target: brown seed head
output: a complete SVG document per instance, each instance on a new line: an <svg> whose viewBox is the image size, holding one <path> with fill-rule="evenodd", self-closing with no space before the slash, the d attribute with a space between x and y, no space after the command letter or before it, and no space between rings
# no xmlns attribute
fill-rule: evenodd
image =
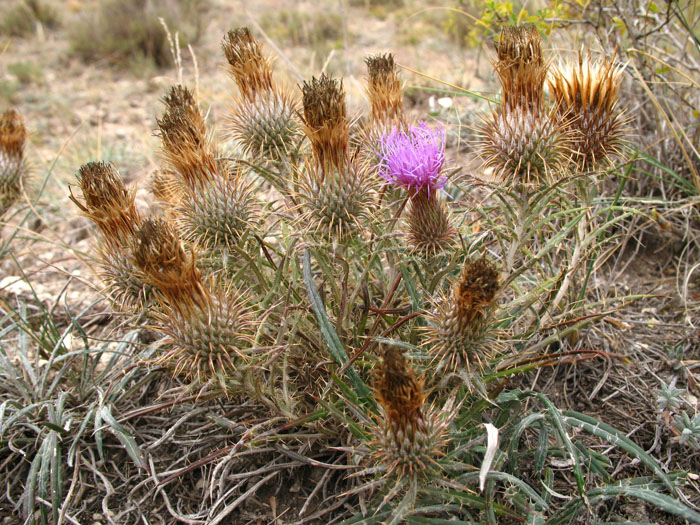
<svg viewBox="0 0 700 525"><path fill-rule="evenodd" d="M185 87L175 85L164 99L166 109L163 115L157 122L160 132L165 159L180 176L186 188L191 189L206 182L216 171L215 150L207 135L205 123L193 94Z"/></svg>
<svg viewBox="0 0 700 525"><path fill-rule="evenodd" d="M416 425L422 413L422 409L425 402L425 397L422 380L416 377L415 373L410 367L407 360L400 350L395 347L387 347L383 357L382 363L375 376L375 396L386 412L390 426L397 425L402 428Z"/></svg>
<svg viewBox="0 0 700 525"><path fill-rule="evenodd" d="M136 233L132 249L132 256L135 264L143 275L143 281L158 291L169 307L186 312L195 306L203 304L207 299L207 294L203 288L201 274L196 265L196 258L194 252L187 253L184 249L180 240L170 224L162 219L147 219Z"/></svg>
<svg viewBox="0 0 700 525"><path fill-rule="evenodd" d="M615 64L615 55L605 58L601 61L594 61L589 52L587 56L579 52L578 63L570 63L554 68L548 80L552 94L561 115L569 122L572 133L572 148L577 155L579 164L583 170L591 169L599 162L620 155L627 124L624 112L619 106L619 93L621 78L621 70Z"/></svg>
<svg viewBox="0 0 700 525"><path fill-rule="evenodd" d="M21 114L15 110L9 110L4 112L0 116L0 154L19 159L23 158L25 144L27 139L27 132L23 118Z"/></svg>
<svg viewBox="0 0 700 525"><path fill-rule="evenodd" d="M494 66L502 85L502 103L503 111L511 110L518 106L533 110L539 110L543 103L543 87L548 68L548 64L543 57L541 36L533 24L510 26L503 29L496 45L496 50L498 59Z"/></svg>
<svg viewBox="0 0 700 525"><path fill-rule="evenodd" d="M406 120L403 105L403 96L400 79L394 61L393 54L389 54L371 56L365 59L368 70L368 81L367 92L371 106L371 117L373 124L385 124L392 121L396 123L402 123Z"/></svg>
<svg viewBox="0 0 700 525"><path fill-rule="evenodd" d="M135 206L135 195L133 191L127 190L121 176L113 165L105 162L90 162L80 167L78 175L78 183L83 196L83 201L78 200L71 192L70 198L90 220L94 222L101 232L105 242L115 247L123 247L142 223L142 218Z"/></svg>
<svg viewBox="0 0 700 525"><path fill-rule="evenodd" d="M349 141L349 125L342 82L322 74L318 79L313 77L310 83L304 82L302 88L304 130L312 145L317 163L324 169L330 166L342 166L346 159Z"/></svg>
<svg viewBox="0 0 700 525"><path fill-rule="evenodd" d="M269 60L264 57L259 44L254 38L247 27L242 27L228 32L222 43L224 53L230 65L229 71L237 84L242 95L245 99L252 100L259 94L263 92L269 92L273 90L272 77L272 72Z"/></svg>
<svg viewBox="0 0 700 525"><path fill-rule="evenodd" d="M471 323L476 319L484 316L486 309L492 305L499 288L499 274L495 267L485 259L481 258L466 264L460 278L453 287L453 297L456 315L461 318L460 322Z"/></svg>

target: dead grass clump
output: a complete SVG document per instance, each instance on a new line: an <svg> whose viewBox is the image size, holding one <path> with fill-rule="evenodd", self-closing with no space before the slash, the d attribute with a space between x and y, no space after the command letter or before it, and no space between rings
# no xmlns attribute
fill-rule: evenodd
<svg viewBox="0 0 700 525"><path fill-rule="evenodd" d="M58 27L61 21L58 11L55 6L50 1L44 0L22 0L7 4L6 9L0 9L0 35L24 37L29 36L34 33L39 25L45 28L52 29Z"/></svg>
<svg viewBox="0 0 700 525"><path fill-rule="evenodd" d="M167 34L159 18L163 18L172 32L178 32L182 42L195 42L202 33L206 0L154 0L146 2L139 0L101 0L94 8L89 10L70 26L68 36L72 50L85 61L106 60L113 63L125 65L153 65L157 67L166 67L173 63Z"/></svg>

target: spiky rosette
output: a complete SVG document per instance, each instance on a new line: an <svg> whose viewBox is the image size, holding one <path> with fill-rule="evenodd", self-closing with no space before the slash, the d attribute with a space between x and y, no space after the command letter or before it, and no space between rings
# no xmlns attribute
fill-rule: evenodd
<svg viewBox="0 0 700 525"><path fill-rule="evenodd" d="M295 146L300 136L300 127L298 122L296 104L289 95L272 91L266 91L251 99L242 99L231 115L230 126L231 135L241 144L246 154L255 161L277 161L288 156Z"/></svg>
<svg viewBox="0 0 700 525"><path fill-rule="evenodd" d="M484 369L484 362L493 352L497 346L492 316L495 299L500 287L498 270L484 258L467 262L459 280L454 283L450 295L441 298L435 306L435 311L429 315L430 324L426 329L426 342L437 363L437 372L445 371L459 374L463 371L470 373L473 366L479 374Z"/></svg>
<svg viewBox="0 0 700 525"><path fill-rule="evenodd" d="M349 125L342 82L322 74L318 79L314 77L310 83L304 82L302 89L303 99L303 130L311 143L316 162L324 170L333 167L341 167L348 157L349 135Z"/></svg>
<svg viewBox="0 0 700 525"><path fill-rule="evenodd" d="M370 208L375 196L370 175L353 159L340 168L332 167L326 171L314 164L307 164L305 171L299 177L298 199L302 213L300 222L314 234L326 239L344 240L354 233L361 230L371 217Z"/></svg>
<svg viewBox="0 0 700 525"><path fill-rule="evenodd" d="M544 93L543 88L548 68L548 63L544 58L542 50L541 37L535 26L530 24L515 26L510 26L503 29L496 44L497 60L494 66L502 86L502 103L503 111L511 111L519 107L525 109L537 111L542 107Z"/></svg>
<svg viewBox="0 0 700 525"><path fill-rule="evenodd" d="M620 156L626 130L627 122L624 112L620 107L618 97L621 78L621 69L615 66L614 57L607 57L600 61L594 61L589 54L585 57L579 52L578 63L562 64L553 69L548 79L551 92L561 115L569 124L572 135L572 150L581 169L585 171L594 169L599 162L611 162L611 157Z"/></svg>
<svg viewBox="0 0 700 525"><path fill-rule="evenodd" d="M237 244L239 240L257 221L257 203L252 191L252 186L246 179L245 174L239 171L228 172L225 168L218 168L225 176L218 175L210 180L208 184L199 187L184 197L177 209L179 213L178 223L185 239L192 242L205 249L227 248Z"/></svg>
<svg viewBox="0 0 700 525"><path fill-rule="evenodd" d="M263 55L259 44L252 35L247 27L240 27L227 33L222 43L223 51L230 66L229 71L238 86L243 98L253 101L259 93L273 91L272 72L269 60Z"/></svg>
<svg viewBox="0 0 700 525"><path fill-rule="evenodd" d="M0 116L0 218L15 203L21 192L22 179L26 171L24 159L24 150L27 138L27 132L22 115L14 110L4 111Z"/></svg>
<svg viewBox="0 0 700 525"><path fill-rule="evenodd" d="M376 438L373 444L375 460L386 468L388 477L394 474L397 478L427 476L437 467L437 459L444 454L448 439L448 428L454 413L449 405L442 412L427 404L422 379L417 377L400 350L394 347L387 347L382 362L375 374L374 381L374 393L382 412L383 420L375 430Z"/></svg>
<svg viewBox="0 0 700 525"><path fill-rule="evenodd" d="M407 221L407 232L409 243L415 252L424 257L430 257L446 251L454 245L457 237L456 229L452 226L446 204L439 194L435 192L429 194L425 189L411 197L409 207Z"/></svg>
<svg viewBox="0 0 700 525"><path fill-rule="evenodd" d="M368 83L366 88L371 107L371 118L373 125L383 127L387 124L405 124L405 116L403 104L403 95L400 77L396 68L393 55L389 53L372 56L365 59L368 71Z"/></svg>
<svg viewBox="0 0 700 525"><path fill-rule="evenodd" d="M204 120L193 94L185 87L174 85L164 99L166 109L162 117L157 119L163 150L164 159L179 175L185 188L192 189L206 182L216 170L216 157L214 145L208 136Z"/></svg>
<svg viewBox="0 0 700 525"><path fill-rule="evenodd" d="M252 316L241 294L235 289L210 280L205 283L203 300L186 308L164 304L162 312L155 314L156 329L167 336L163 342L168 350L156 361L167 366L173 370L173 374L201 382L216 379L222 383L229 377L237 377L249 358L248 351L252 342Z"/></svg>
<svg viewBox="0 0 700 525"><path fill-rule="evenodd" d="M512 111L492 112L492 120L482 122L478 128L479 141L476 146L485 168L491 168L495 177L505 183L515 185L539 185L557 180L566 171L570 150L569 146L571 134L566 125L555 111L539 113L523 108L517 108Z"/></svg>
<svg viewBox="0 0 700 525"><path fill-rule="evenodd" d="M105 242L115 247L124 247L140 226L143 220L135 205L135 193L125 187L122 177L113 165L105 162L90 162L80 167L78 175L78 184L81 190L83 198L82 202L73 195L71 190L70 198L91 221L97 226Z"/></svg>
<svg viewBox="0 0 700 525"><path fill-rule="evenodd" d="M196 255L194 251L186 252L172 225L163 219L147 219L135 234L131 250L133 264L139 269L140 279L157 291L162 301L174 309L186 310L206 302L206 294L203 287L201 273L196 265Z"/></svg>

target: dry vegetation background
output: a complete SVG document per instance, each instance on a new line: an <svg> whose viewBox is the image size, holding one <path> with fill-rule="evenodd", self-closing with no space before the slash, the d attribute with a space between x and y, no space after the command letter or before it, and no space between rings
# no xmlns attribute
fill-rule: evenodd
<svg viewBox="0 0 700 525"><path fill-rule="evenodd" d="M30 134L26 155L33 176L14 212L4 217L3 244L13 235L11 256L5 243L0 261L0 343L3 355L13 360L14 335L3 341L15 311L29 312L28 321L38 323L50 311L56 331L64 330L76 313L87 311L82 326L85 337L107 342L128 332L101 293L89 259L95 230L67 198L79 166L91 160L111 161L137 190L137 205L145 214L156 209L147 188L149 174L160 165L159 142L153 131L163 110L162 98L170 86L183 82L196 92L210 128L221 132L235 87L225 69L220 40L229 29L247 25L274 59L275 73L291 88L323 71L343 79L350 115L359 118L367 111L364 57L392 51L403 70L407 111L412 119L438 119L448 124L448 158L464 177L480 177L467 125L489 109L484 100L466 95L454 86L495 98L499 89L491 67L493 39L502 23L517 20L521 7L504 2L395 0L290 1L260 0L254 2L219 0L92 1L3 0L0 6L0 111L15 107L24 115ZM600 262L592 284L601 298L638 295L637 300L616 304L604 318L556 343L563 349L592 349L600 352L600 358L563 361L516 377L510 387L543 391L558 408L578 410L614 426L670 471L688 472L682 500L692 509L700 507L700 359L698 258L699 130L698 8L691 3L627 1L527 5L531 17L548 35L547 46L556 55L570 57L582 44L610 53L618 46L618 60L625 65L621 98L631 119L631 170L621 198L640 212L617 226L615 247ZM284 484L274 480L258 497L252 497L226 523L290 523L308 516L299 513L315 483L327 476L312 469L291 475ZM621 499L595 511L602 522L683 523L681 519L634 499ZM109 523L102 499L81 493L84 503L80 523ZM648 474L639 463L622 453L606 451L614 474ZM153 507L150 523L176 522L157 494L144 503ZM1 501L1 523L22 523L20 505ZM359 508L352 498L322 523L349 516ZM696 426L688 440L681 441L683 427L673 423L683 413ZM177 64L159 15L180 44ZM616 178L602 184L613 196L620 187ZM133 524L136 514L126 514L115 522ZM82 343L77 333L67 344L79 348ZM592 522L599 518L589 514L576 519ZM685 30L674 8L687 18ZM246 489L262 478L253 476ZM89 493L96 482L85 482ZM0 449L0 463L8 456Z"/></svg>

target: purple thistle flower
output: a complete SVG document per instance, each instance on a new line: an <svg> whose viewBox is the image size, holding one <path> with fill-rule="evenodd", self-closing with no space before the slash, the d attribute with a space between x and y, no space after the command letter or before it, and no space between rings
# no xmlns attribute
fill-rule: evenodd
<svg viewBox="0 0 700 525"><path fill-rule="evenodd" d="M444 164L445 132L444 126L434 129L429 128L426 122L421 121L418 126L410 126L408 133L396 127L380 139L380 150L378 154L381 159L377 166L380 170L380 174L387 182L399 185L416 194L425 188L429 194L444 187L448 178L439 174Z"/></svg>

